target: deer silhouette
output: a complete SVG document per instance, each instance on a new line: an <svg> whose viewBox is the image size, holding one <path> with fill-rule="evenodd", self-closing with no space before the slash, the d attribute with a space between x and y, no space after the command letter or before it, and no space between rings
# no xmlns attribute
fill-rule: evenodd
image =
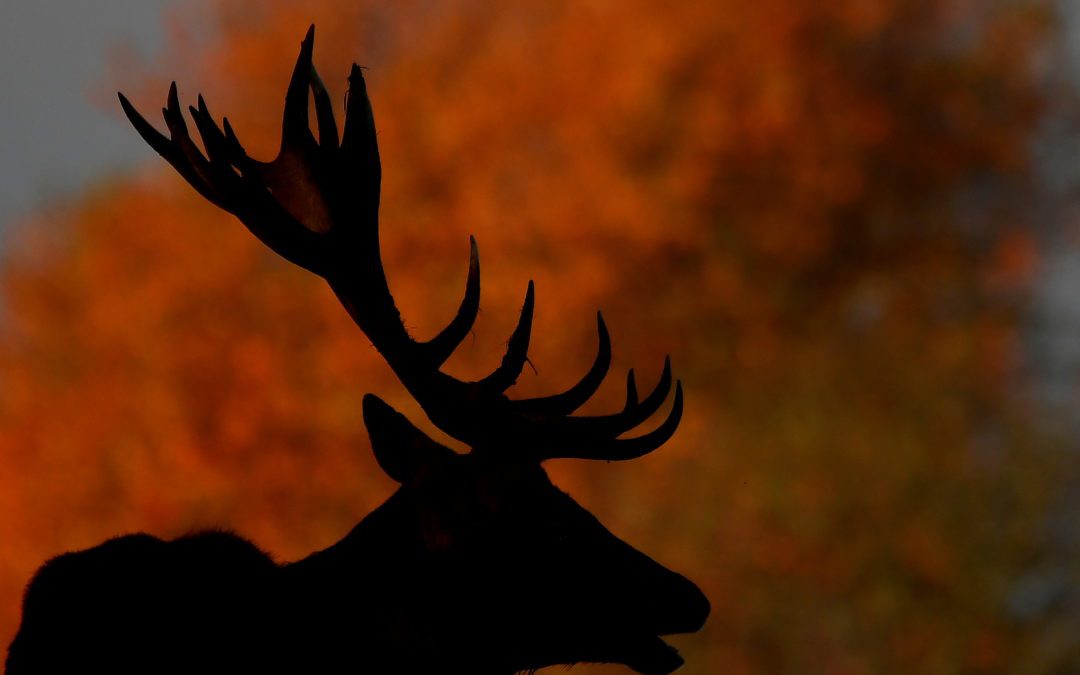
<svg viewBox="0 0 1080 675"><path fill-rule="evenodd" d="M553 457L627 461L656 449L673 435L682 414L682 386L676 383L672 410L654 431L622 439L660 409L673 388L669 362L652 392L640 399L631 370L624 409L608 416L573 416L599 387L609 368L612 347L602 317L597 315L599 346L594 363L577 384L557 395L513 400L505 395L525 365L535 299L531 281L502 362L484 379L463 382L439 369L468 333L479 311L479 259L473 238L464 299L452 321L432 339L419 343L407 333L389 289L379 255L378 221L381 169L373 116L361 68L352 65L341 142L329 97L312 64L314 26L305 37L286 95L280 153L268 164L248 157L226 118L219 128L201 98L189 111L202 139L205 155L189 136L173 83L163 113L170 137L157 132L120 94L122 109L143 139L204 197L237 217L254 235L278 254L325 279L342 304L437 428L472 448L463 455L435 442L374 394L364 396L363 415L377 463L401 487L338 542L297 562L278 564L251 543L228 532L205 532L167 541L141 533L114 538L91 549L62 555L45 563L26 589L21 627L5 661L9 675L74 672L468 673L501 674L580 662L621 663L640 673L670 673L682 665L682 658L658 636L699 630L709 613L709 602L695 585L617 538L549 480L540 463ZM318 139L309 125L309 97L313 95Z"/></svg>

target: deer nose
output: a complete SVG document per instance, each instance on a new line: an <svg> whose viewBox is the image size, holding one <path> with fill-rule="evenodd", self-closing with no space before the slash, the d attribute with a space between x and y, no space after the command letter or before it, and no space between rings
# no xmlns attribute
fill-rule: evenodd
<svg viewBox="0 0 1080 675"><path fill-rule="evenodd" d="M692 633L701 629L711 610L711 605L705 595L695 584L684 577L673 573L674 578L654 600L656 610L650 613L655 619L654 630L660 635L679 633Z"/></svg>

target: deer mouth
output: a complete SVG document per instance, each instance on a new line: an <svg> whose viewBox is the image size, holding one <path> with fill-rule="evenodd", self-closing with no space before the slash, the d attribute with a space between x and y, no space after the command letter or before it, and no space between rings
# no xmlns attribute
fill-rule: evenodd
<svg viewBox="0 0 1080 675"><path fill-rule="evenodd" d="M594 663L621 664L643 675L668 675L682 666L684 661L676 649L658 636L643 630L595 635L579 635L563 643L563 648L551 651L549 645L543 658L529 664L524 670L530 670L559 664Z"/></svg>
<svg viewBox="0 0 1080 675"><path fill-rule="evenodd" d="M610 663L620 663L644 675L666 675L678 669L684 662L677 650L659 636L695 632L701 628L709 612L709 603L696 587L687 582L685 592L675 606L665 607L658 604L636 620L628 617L634 611L628 608L623 621L609 627L601 636L591 636L600 654L593 660Z"/></svg>
<svg viewBox="0 0 1080 675"><path fill-rule="evenodd" d="M657 636L644 634L622 639L621 644L616 647L618 653L613 654L612 662L622 663L635 671L644 675L666 675L673 672L683 665L684 661L676 649Z"/></svg>
<svg viewBox="0 0 1080 675"><path fill-rule="evenodd" d="M611 663L622 664L643 675L667 675L682 667L684 660L676 649L660 636L694 633L702 628L711 610L710 603L697 586L683 577L661 568L660 581L624 584L640 590L638 596L629 601L614 589L602 591L595 604L606 609L595 613L582 614L561 623L562 644L567 647L565 656L573 658L562 661ZM650 560L648 564L660 567Z"/></svg>

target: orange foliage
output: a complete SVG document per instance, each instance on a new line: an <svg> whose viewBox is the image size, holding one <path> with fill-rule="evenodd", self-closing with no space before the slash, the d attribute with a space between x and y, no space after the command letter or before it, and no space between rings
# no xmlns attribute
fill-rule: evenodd
<svg viewBox="0 0 1080 675"><path fill-rule="evenodd" d="M1023 628L1009 624L1000 599L1033 545L1028 528L1049 485L1021 451L1033 444L1009 409L1016 348L1016 305L1036 263L1027 227L1017 216L1027 176L1026 143L1040 108L1030 58L1047 35L1047 2L974 3L957 0L622 2L448 0L433 2L207 0L174 28L171 52L145 79L136 107L152 111L173 76L189 101L200 86L215 115L226 114L256 157L271 157L295 45L311 21L318 26L317 64L337 101L351 60L367 65L384 163L383 242L392 289L415 335L428 337L455 309L465 272L468 233L478 236L484 268L483 306L474 336L449 365L456 374L473 375L497 360L529 277L537 279L538 311L531 359L539 374L520 383L521 394L556 390L584 369L590 358L592 313L602 307L614 337L616 367L643 366L643 384L657 375L665 351L687 384L688 416L672 444L625 466L556 462L555 478L621 536L700 583L715 603L705 632L679 640L691 673L1005 673L1026 657ZM14 630L19 589L43 558L129 530L172 536L200 526L233 527L284 560L333 542L392 488L371 461L358 411L367 390L423 419L324 287L265 251L238 223L212 209L158 161L147 174L100 187L76 204L27 223L10 247L1 282L8 314L0 330L0 534L0 642ZM985 445L1006 448L997 461L986 461ZM600 403L617 406L615 384Z"/></svg>

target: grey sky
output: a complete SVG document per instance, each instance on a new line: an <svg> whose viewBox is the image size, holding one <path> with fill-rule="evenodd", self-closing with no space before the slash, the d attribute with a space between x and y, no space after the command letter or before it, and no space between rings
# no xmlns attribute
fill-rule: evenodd
<svg viewBox="0 0 1080 675"><path fill-rule="evenodd" d="M0 151L0 233L11 219L60 195L73 194L95 178L121 169L146 158L146 148L118 118L90 101L96 87L103 88L110 47L123 44L145 57L156 55L163 40L163 10L177 0L0 0Z"/></svg>

